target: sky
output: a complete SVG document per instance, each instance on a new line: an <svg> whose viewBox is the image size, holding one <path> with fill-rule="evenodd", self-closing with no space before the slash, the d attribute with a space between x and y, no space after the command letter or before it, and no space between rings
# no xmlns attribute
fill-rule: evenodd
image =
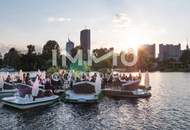
<svg viewBox="0 0 190 130"><path fill-rule="evenodd" d="M63 50L69 37L77 46L80 42L80 31L85 28L89 28L91 31L91 40L92 48L109 47L114 47L116 51L125 50L129 48L136 48L141 44L151 44L156 43L157 45L161 43L175 44L182 43L182 50L186 46L188 39L190 40L190 0L0 0L0 43L1 53L6 52L11 47L16 47L19 51L27 50L26 46L29 44L34 44L39 51L48 40L56 40Z"/></svg>

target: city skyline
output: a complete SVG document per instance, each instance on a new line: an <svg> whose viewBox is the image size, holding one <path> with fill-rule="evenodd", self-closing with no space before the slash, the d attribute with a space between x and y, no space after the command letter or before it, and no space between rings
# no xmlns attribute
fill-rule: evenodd
<svg viewBox="0 0 190 130"><path fill-rule="evenodd" d="M190 2L186 0L178 1L152 1L148 0L146 1L112 0L105 0L89 1L85 0L81 1L77 0L73 1L58 0L56 1L40 1L35 0L31 2L21 0L19 1L2 1L0 7L0 15L1 19L0 30L0 44L1 50L4 49L7 51L8 47L12 47L16 46L16 48L21 49L26 48L26 44L33 44L37 46L37 50L42 48L43 45L49 40L57 40L63 50L68 37L69 36L72 41L78 45L80 44L80 31L87 27L91 29L92 44L92 48L108 47L113 47L117 50L127 49L131 47L135 48L141 44L151 44L156 43L157 49L159 44L163 43L176 44L181 43L184 50L187 42L186 39L190 37L189 31L190 27L187 22L190 20L190 10L188 6Z"/></svg>

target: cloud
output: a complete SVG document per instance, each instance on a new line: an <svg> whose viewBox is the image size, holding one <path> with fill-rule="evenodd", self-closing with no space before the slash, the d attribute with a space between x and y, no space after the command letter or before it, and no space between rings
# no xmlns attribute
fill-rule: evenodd
<svg viewBox="0 0 190 130"><path fill-rule="evenodd" d="M131 24L131 20L126 13L118 13L116 14L115 14L112 20L112 23L114 23L114 25L118 27L122 27L123 28L124 27L125 28L133 26Z"/></svg>
<svg viewBox="0 0 190 130"><path fill-rule="evenodd" d="M48 22L52 23L55 22L67 22L71 21L71 18L59 17L48 17Z"/></svg>

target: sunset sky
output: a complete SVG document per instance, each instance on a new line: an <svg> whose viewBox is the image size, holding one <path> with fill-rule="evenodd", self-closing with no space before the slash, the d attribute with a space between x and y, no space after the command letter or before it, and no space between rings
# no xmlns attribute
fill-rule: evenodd
<svg viewBox="0 0 190 130"><path fill-rule="evenodd" d="M114 47L118 50L124 50L131 47L136 48L139 44L166 43L170 43L175 44L182 43L182 48L186 47L187 39L188 37L190 41L190 0L115 0L0 0L0 44L1 52L6 51L9 47L14 46L20 50L26 50L26 44L35 44L39 50L48 40L56 40L60 45L63 50L65 48L65 44L69 36L70 39L77 44L79 44L80 39L80 30L81 30L87 27L91 29L92 48L107 47Z"/></svg>

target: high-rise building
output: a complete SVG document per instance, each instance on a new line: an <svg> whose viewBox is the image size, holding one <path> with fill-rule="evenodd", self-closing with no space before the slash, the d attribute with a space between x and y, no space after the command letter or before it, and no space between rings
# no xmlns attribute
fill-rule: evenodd
<svg viewBox="0 0 190 130"><path fill-rule="evenodd" d="M66 52L70 54L71 56L71 52L73 48L74 50L74 43L72 41L71 42L69 38L68 41L66 44Z"/></svg>
<svg viewBox="0 0 190 130"><path fill-rule="evenodd" d="M154 44L151 45L147 44L143 44L145 45L141 45L139 49L139 51L143 51L145 53L146 53L147 56L151 58L156 58L155 53L156 55L156 45ZM139 52L139 53L140 53L141 52Z"/></svg>
<svg viewBox="0 0 190 130"><path fill-rule="evenodd" d="M189 46L187 42L186 49L187 50L189 50Z"/></svg>
<svg viewBox="0 0 190 130"><path fill-rule="evenodd" d="M90 51L91 45L90 30L89 29L85 29L81 31L80 34L80 44L83 54L83 60L86 60L84 61L88 60L88 51Z"/></svg>
<svg viewBox="0 0 190 130"><path fill-rule="evenodd" d="M181 55L181 44L176 45L170 44L165 44L167 45L161 44L159 46L159 60L161 61L170 59L174 59L174 60L178 61Z"/></svg>

